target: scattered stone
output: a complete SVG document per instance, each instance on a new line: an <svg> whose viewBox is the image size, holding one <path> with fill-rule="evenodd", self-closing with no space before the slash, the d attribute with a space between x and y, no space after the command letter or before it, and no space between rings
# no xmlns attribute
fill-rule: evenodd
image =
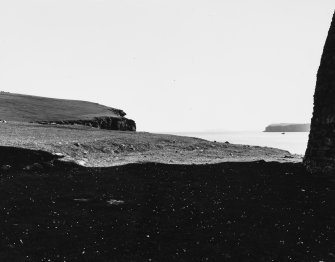
<svg viewBox="0 0 335 262"><path fill-rule="evenodd" d="M42 170L43 168L43 166L39 163L34 163L34 164L26 166L27 167L23 168L24 170L31 171Z"/></svg>
<svg viewBox="0 0 335 262"><path fill-rule="evenodd" d="M294 158L294 156L290 155L285 155L284 158Z"/></svg>
<svg viewBox="0 0 335 262"><path fill-rule="evenodd" d="M43 169L43 165L39 163L35 163L32 165L33 169L34 169L38 170L36 169L40 170Z"/></svg>
<svg viewBox="0 0 335 262"><path fill-rule="evenodd" d="M52 155L60 157L65 157L65 155L61 153L55 153Z"/></svg>
<svg viewBox="0 0 335 262"><path fill-rule="evenodd" d="M226 144L230 144L227 140L225 143Z"/></svg>
<svg viewBox="0 0 335 262"><path fill-rule="evenodd" d="M120 205L125 203L126 202L122 200L118 200L112 199L110 200L108 200L107 203L111 205Z"/></svg>
<svg viewBox="0 0 335 262"><path fill-rule="evenodd" d="M83 160L75 160L75 163L79 165L84 166L86 165L86 162Z"/></svg>
<svg viewBox="0 0 335 262"><path fill-rule="evenodd" d="M53 168L54 166L53 162L49 161L51 162L44 162L43 165L44 167L49 168Z"/></svg>
<svg viewBox="0 0 335 262"><path fill-rule="evenodd" d="M1 168L2 171L7 171L12 168L11 167L10 165L2 165Z"/></svg>
<svg viewBox="0 0 335 262"><path fill-rule="evenodd" d="M105 147L101 149L102 152L107 153L111 152L109 148Z"/></svg>
<svg viewBox="0 0 335 262"><path fill-rule="evenodd" d="M33 167L29 165L25 167L24 166L23 170L28 171L30 171L32 168Z"/></svg>
<svg viewBox="0 0 335 262"><path fill-rule="evenodd" d="M80 143L76 142L73 144L78 147L82 146L81 145Z"/></svg>

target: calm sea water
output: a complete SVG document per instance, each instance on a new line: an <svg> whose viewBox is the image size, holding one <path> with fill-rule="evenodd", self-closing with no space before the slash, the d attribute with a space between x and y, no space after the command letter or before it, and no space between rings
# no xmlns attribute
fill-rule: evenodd
<svg viewBox="0 0 335 262"><path fill-rule="evenodd" d="M231 143L237 144L252 145L263 146L277 148L287 150L291 153L304 155L307 145L309 132L295 132L287 133L283 134L279 132L254 132L228 132L208 133L204 132L184 133L169 133L171 134L202 138L207 140L214 141L223 142L227 141Z"/></svg>

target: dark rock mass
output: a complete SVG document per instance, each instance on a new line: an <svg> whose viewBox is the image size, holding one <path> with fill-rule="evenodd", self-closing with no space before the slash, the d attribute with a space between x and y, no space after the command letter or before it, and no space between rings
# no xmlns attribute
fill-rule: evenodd
<svg viewBox="0 0 335 262"><path fill-rule="evenodd" d="M324 174L335 175L335 13L333 18L323 52L319 69L317 75L317 80L314 98L314 108L308 145L304 159L304 165L310 173L317 174Z"/></svg>
<svg viewBox="0 0 335 262"><path fill-rule="evenodd" d="M309 132L310 130L310 124L273 124L266 127L264 132Z"/></svg>
<svg viewBox="0 0 335 262"><path fill-rule="evenodd" d="M41 151L14 147L0 146L0 170L3 171L13 168L22 168L28 165L33 165L34 163L38 163L52 161L62 157L55 155L48 152Z"/></svg>
<svg viewBox="0 0 335 262"><path fill-rule="evenodd" d="M36 123L43 124L48 124L69 125L73 125L75 124L89 126L97 128L110 130L131 131L136 131L136 124L134 120L128 119L124 117L109 117L105 116L107 117L96 117L92 119L80 120L72 120L50 121L36 121Z"/></svg>

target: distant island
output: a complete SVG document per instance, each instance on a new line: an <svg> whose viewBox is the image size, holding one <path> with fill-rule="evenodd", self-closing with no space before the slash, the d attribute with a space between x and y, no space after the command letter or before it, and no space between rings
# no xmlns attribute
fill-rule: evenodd
<svg viewBox="0 0 335 262"><path fill-rule="evenodd" d="M266 127L264 132L309 132L310 130L310 124L295 124L285 123L281 123L279 124L272 124Z"/></svg>

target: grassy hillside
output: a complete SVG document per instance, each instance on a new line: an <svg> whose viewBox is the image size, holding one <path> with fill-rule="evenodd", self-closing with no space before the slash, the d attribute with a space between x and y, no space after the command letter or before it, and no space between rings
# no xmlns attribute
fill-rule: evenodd
<svg viewBox="0 0 335 262"><path fill-rule="evenodd" d="M108 107L95 103L83 101L73 100L56 99L43 97L24 95L0 92L0 119L11 121L21 121L25 122L34 121L47 121L89 119L99 116L120 117L126 114L121 110Z"/></svg>

